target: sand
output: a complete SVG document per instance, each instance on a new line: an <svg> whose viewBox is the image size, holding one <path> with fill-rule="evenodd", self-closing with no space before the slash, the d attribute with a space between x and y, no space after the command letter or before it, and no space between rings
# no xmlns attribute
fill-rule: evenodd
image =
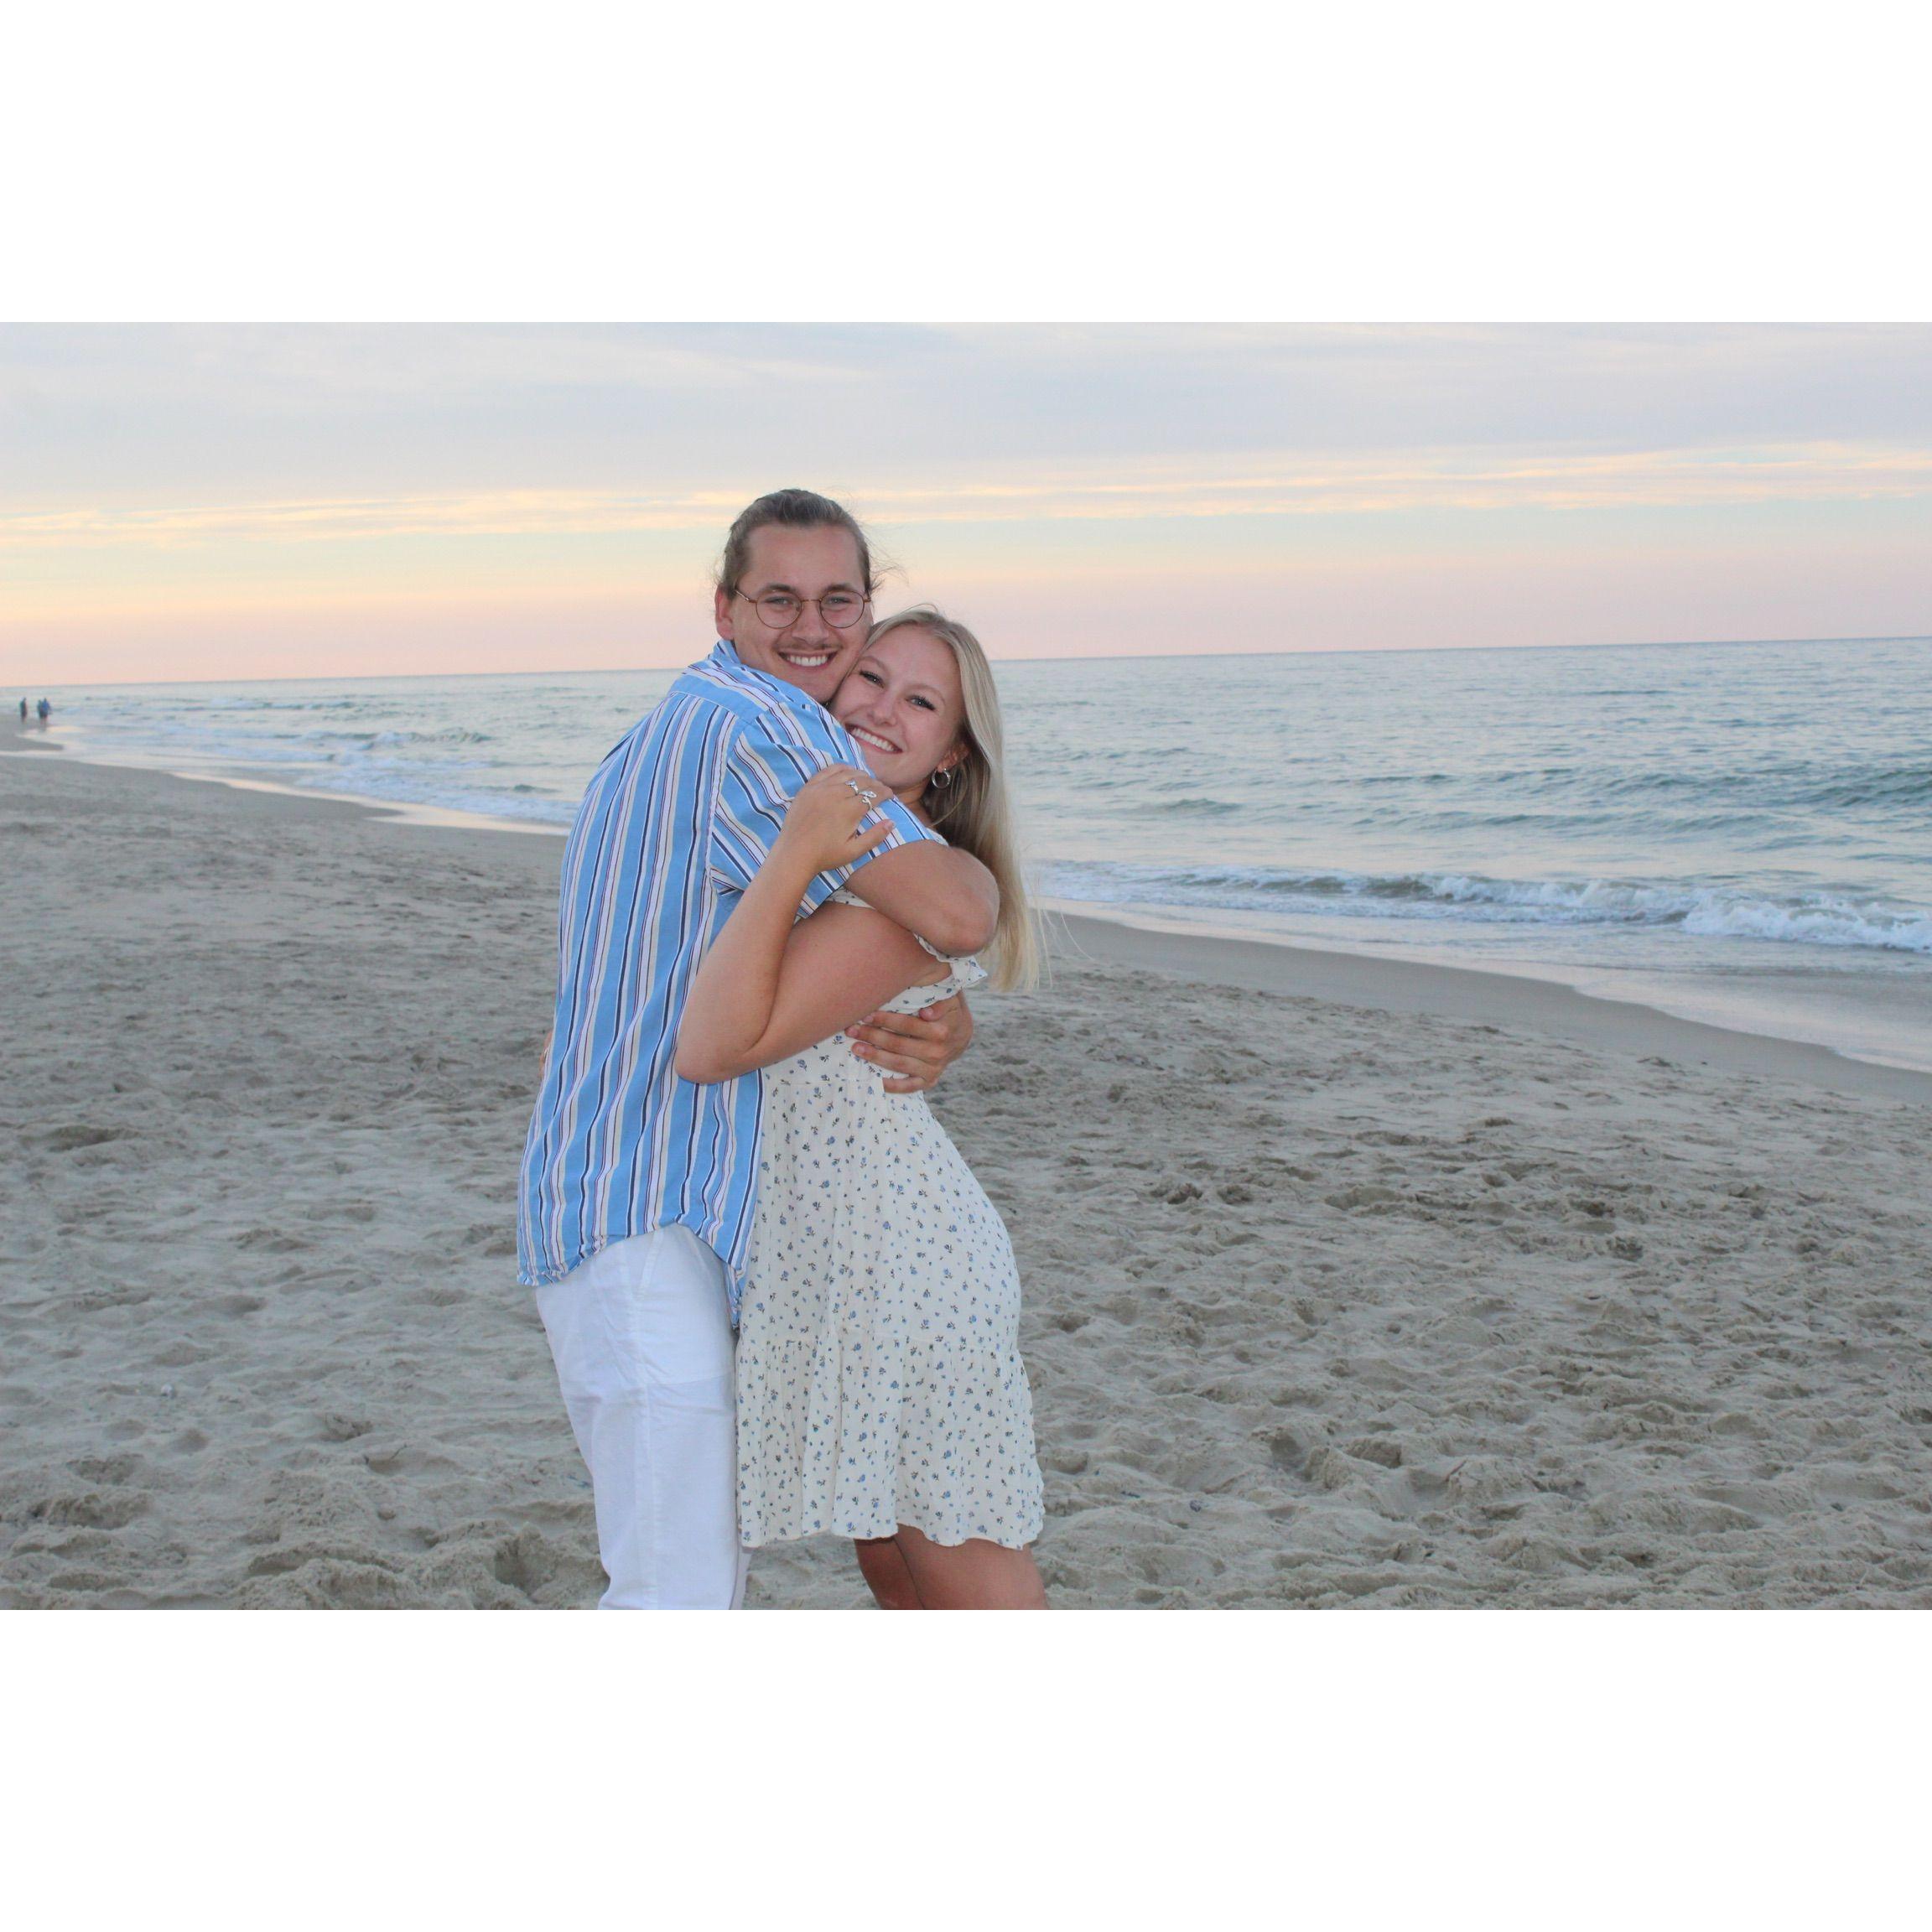
<svg viewBox="0 0 1932 1932"><path fill-rule="evenodd" d="M1068 922L1051 988L977 1003L979 1037L935 1104L1010 1221L1028 1292L1025 1327L1050 1509L1038 1554L1053 1602L1065 1607L1932 1604L1932 1214L1924 1181L1932 1080L1484 975ZM548 1005L557 839L402 824L378 813L39 756L0 756L8 903L0 1010L9 1057L0 1100L0 1604L576 1607L600 1589L589 1494L512 1243L516 1168ZM750 1600L762 1607L864 1602L846 1548L826 1540L759 1554Z"/></svg>

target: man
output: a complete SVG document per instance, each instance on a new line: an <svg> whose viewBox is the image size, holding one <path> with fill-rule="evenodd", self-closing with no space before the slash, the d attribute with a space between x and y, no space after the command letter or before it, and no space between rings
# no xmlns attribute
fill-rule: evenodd
<svg viewBox="0 0 1932 1932"><path fill-rule="evenodd" d="M809 491L787 489L757 500L732 527L715 595L718 647L612 750L589 782L563 857L555 1028L526 1144L519 1214L520 1279L534 1287L574 1433L592 1478L600 1553L610 1581L603 1607L728 1607L741 1601L745 1567L737 1545L731 1319L750 1233L763 1087L760 1075L700 1088L674 1076L677 1028L697 963L766 854L797 788L827 763L865 764L858 746L821 708L862 652L874 586L864 532L842 507ZM885 843L813 883L806 906L813 909L862 865L868 901L949 954L974 952L991 937L999 901L990 875L889 800L864 823L891 822ZM902 1092L927 1085L963 1047L970 1024L958 1010L935 1021L865 1029L865 1051Z"/></svg>

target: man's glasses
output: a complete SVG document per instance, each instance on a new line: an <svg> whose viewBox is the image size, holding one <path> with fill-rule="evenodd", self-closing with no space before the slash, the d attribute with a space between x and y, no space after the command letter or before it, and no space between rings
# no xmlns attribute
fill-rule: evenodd
<svg viewBox="0 0 1932 1932"><path fill-rule="evenodd" d="M808 605L816 605L825 624L836 629L849 628L860 619L870 600L849 591L834 590L818 599L801 599L787 593L772 592L754 598L738 593L754 604L762 621L772 631L782 631L797 621Z"/></svg>

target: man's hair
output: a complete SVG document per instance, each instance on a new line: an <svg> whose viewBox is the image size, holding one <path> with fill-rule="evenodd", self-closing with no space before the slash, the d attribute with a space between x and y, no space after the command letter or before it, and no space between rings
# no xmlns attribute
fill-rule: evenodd
<svg viewBox="0 0 1932 1932"><path fill-rule="evenodd" d="M756 500L739 515L730 529L717 575L717 586L729 595L736 595L747 565L750 538L760 528L773 526L799 529L837 528L849 532L856 543L863 588L869 596L876 589L869 544L860 525L842 506L812 491L793 487L773 491Z"/></svg>

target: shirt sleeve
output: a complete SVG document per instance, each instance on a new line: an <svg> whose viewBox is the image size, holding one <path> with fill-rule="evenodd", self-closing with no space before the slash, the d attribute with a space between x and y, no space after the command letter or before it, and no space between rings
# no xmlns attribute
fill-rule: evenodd
<svg viewBox="0 0 1932 1932"><path fill-rule="evenodd" d="M724 759L709 838L709 865L712 875L729 891L743 891L767 855L780 831L790 799L810 777L832 763L864 764L857 746L829 717L775 709L740 730ZM814 911L870 861L886 852L920 841L946 843L896 800L889 798L863 818L861 827L875 827L882 818L891 827L887 837L846 866L818 874L806 891L802 910Z"/></svg>

